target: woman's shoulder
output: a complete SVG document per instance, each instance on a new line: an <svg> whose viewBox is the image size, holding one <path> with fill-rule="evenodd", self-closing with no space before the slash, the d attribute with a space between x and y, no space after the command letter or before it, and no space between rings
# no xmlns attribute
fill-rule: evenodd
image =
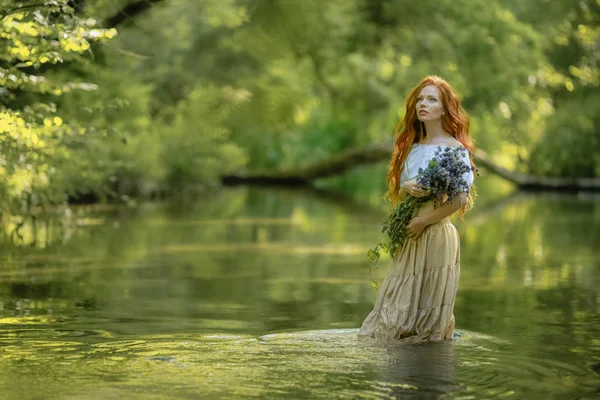
<svg viewBox="0 0 600 400"><path fill-rule="evenodd" d="M464 145L456 139L452 138L453 139L449 140L448 146L453 147L463 147L464 149Z"/></svg>
<svg viewBox="0 0 600 400"><path fill-rule="evenodd" d="M439 140L438 144L442 147L464 147L462 143L455 138L451 136Z"/></svg>
<svg viewBox="0 0 600 400"><path fill-rule="evenodd" d="M417 147L420 146L442 147L459 147L464 148L464 145L453 137L449 137L451 138L444 138L444 139L429 143L420 143L418 142L413 145Z"/></svg>

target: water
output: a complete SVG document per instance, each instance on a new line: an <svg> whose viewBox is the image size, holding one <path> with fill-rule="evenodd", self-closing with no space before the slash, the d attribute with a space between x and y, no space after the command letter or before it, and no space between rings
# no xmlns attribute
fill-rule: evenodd
<svg viewBox="0 0 600 400"><path fill-rule="evenodd" d="M383 210L314 192L237 188L191 204L147 204L136 208L74 207L72 215L57 215L25 224L13 245L4 241L0 277L0 399L185 399L242 398L471 399L494 398L535 399L590 399L600 397L600 266L600 204L595 197L536 195L518 195L492 202L482 202L464 222L454 221L461 235L462 255L461 278L455 311L458 332L454 341L407 346L387 345L356 339L357 328L371 309L377 292L368 283L365 256L377 233ZM4 227L9 233L17 221L8 221ZM383 279L386 261L377 276Z"/></svg>

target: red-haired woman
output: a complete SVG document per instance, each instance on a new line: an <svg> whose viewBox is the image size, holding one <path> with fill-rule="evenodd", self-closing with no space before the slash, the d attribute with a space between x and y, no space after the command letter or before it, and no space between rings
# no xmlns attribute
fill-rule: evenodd
<svg viewBox="0 0 600 400"><path fill-rule="evenodd" d="M458 210L461 218L473 202L472 184L474 179L473 172L468 172L464 177L469 185L469 192L462 193L452 202L446 202L436 207L430 202L423 204L407 228L408 239L395 255L392 266L380 288L373 311L366 317L360 329L359 336L366 336L384 340L411 342L452 339L455 323L453 312L460 272L460 242L458 232L448 218ZM394 206L408 194L417 197L428 196L427 191L417 185L416 178L420 167L425 169L438 148L462 146L470 153L463 152L465 163L474 166L471 155L475 153L475 146L469 134L469 120L451 86L439 76L427 76L410 92L406 101L406 114L396 128L396 139L388 176L388 195Z"/></svg>

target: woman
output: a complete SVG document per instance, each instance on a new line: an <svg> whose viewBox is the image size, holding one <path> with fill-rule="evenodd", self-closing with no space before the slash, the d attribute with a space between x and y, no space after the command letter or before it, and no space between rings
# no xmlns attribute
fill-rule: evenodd
<svg viewBox="0 0 600 400"><path fill-rule="evenodd" d="M407 228L407 240L394 256L392 266L380 288L374 308L364 321L358 335L385 340L399 340L409 343L432 340L452 339L455 323L453 311L460 273L460 244L458 232L448 218L458 210L461 218L473 202L472 185L474 177L471 171L463 176L470 188L469 193L462 193L452 202L447 201L435 208L432 201L423 204ZM475 147L469 135L469 120L453 90L447 82L436 76L427 76L410 92L406 101L406 114L396 129L396 141L387 180L388 184L388 194L394 206L407 195L418 197L428 196L428 192L418 186L415 179L420 168L425 168L437 149L448 146L463 146L473 155ZM465 163L474 165L469 155L463 152Z"/></svg>

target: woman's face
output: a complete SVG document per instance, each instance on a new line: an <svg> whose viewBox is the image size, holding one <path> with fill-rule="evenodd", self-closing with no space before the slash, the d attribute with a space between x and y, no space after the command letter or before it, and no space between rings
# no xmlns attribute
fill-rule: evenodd
<svg viewBox="0 0 600 400"><path fill-rule="evenodd" d="M440 95L440 92L436 85L426 85L420 92L417 99L416 108L417 118L421 121L425 122L440 119L443 111L443 106Z"/></svg>

